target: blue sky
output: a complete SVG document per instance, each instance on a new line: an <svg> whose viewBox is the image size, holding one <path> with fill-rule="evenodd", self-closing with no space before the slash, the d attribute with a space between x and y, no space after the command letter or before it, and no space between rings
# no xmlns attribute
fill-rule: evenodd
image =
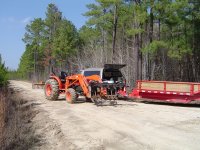
<svg viewBox="0 0 200 150"><path fill-rule="evenodd" d="M20 58L23 53L25 49L25 45L22 40L23 36L25 32L25 27L29 22L35 18L42 17L40 18L45 18L45 15L46 9L49 3L53 3L57 5L59 9L67 19L73 22L75 26L79 29L82 25L84 25L87 18L82 15L84 13L89 9L86 8L86 4L92 3L96 0L0 0L0 53L6 65L7 66L11 69L17 69L20 59Z"/></svg>

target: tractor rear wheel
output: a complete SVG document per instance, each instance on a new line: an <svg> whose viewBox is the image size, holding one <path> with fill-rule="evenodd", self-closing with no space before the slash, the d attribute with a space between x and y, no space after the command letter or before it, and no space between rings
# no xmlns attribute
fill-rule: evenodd
<svg viewBox="0 0 200 150"><path fill-rule="evenodd" d="M66 90L66 100L68 103L72 103L71 104L76 102L77 96L76 91L72 88L70 88Z"/></svg>
<svg viewBox="0 0 200 150"><path fill-rule="evenodd" d="M44 87L44 91L46 99L51 100L57 100L59 95L59 89L58 82L57 81L53 79L48 79L50 80L47 80Z"/></svg>

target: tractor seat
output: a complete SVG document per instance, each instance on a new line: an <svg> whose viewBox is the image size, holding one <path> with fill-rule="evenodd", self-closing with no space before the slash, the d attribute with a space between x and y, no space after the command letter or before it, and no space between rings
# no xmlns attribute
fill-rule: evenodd
<svg viewBox="0 0 200 150"><path fill-rule="evenodd" d="M61 71L61 74L60 79L62 83L65 83L66 81L67 73L63 71Z"/></svg>

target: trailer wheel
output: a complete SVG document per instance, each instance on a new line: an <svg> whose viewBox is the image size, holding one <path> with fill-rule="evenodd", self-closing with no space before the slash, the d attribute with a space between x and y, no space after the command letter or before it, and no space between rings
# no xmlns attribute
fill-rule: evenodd
<svg viewBox="0 0 200 150"><path fill-rule="evenodd" d="M71 104L76 102L77 96L76 91L72 88L70 88L66 90L66 100L68 103L72 103Z"/></svg>
<svg viewBox="0 0 200 150"><path fill-rule="evenodd" d="M59 91L58 82L57 81L53 79L48 79L50 80L47 80L44 87L44 91L46 99L51 100L57 100L59 95Z"/></svg>

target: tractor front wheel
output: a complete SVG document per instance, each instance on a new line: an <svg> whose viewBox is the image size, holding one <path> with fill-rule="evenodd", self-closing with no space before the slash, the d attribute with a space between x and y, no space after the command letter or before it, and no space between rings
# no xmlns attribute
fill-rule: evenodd
<svg viewBox="0 0 200 150"><path fill-rule="evenodd" d="M57 81L53 79L48 79L50 80L47 80L44 87L44 91L46 99L51 100L57 100L59 95L59 89L58 82Z"/></svg>
<svg viewBox="0 0 200 150"><path fill-rule="evenodd" d="M72 88L68 88L70 89L66 89L66 100L68 103L72 103L71 104L76 102L77 96L76 91Z"/></svg>

